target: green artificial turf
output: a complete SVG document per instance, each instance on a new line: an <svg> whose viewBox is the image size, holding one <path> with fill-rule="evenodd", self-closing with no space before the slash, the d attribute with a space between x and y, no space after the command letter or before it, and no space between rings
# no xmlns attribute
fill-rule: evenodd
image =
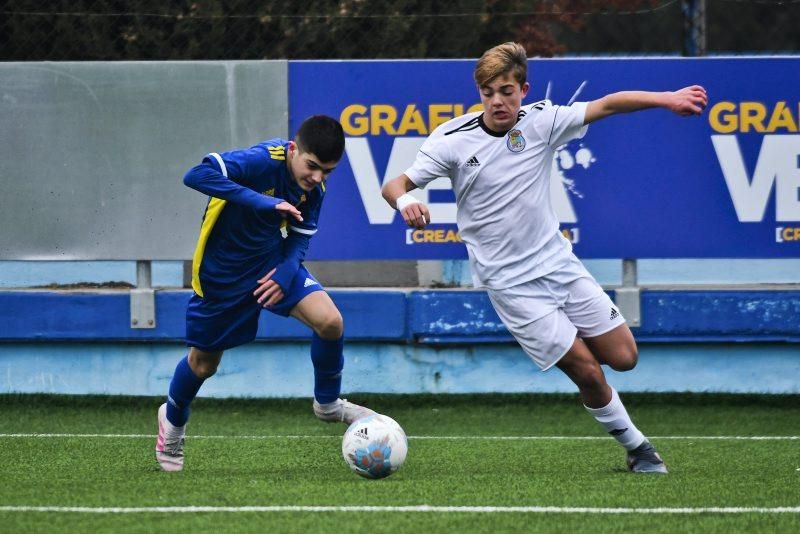
<svg viewBox="0 0 800 534"><path fill-rule="evenodd" d="M624 395L624 401L637 424L653 441L669 466L670 475L632 475L624 469L624 452L584 411L575 395L445 395L395 396L357 395L351 399L396 418L409 434L409 456L401 470L385 480L365 480L350 472L340 454L340 439L346 427L320 423L311 415L310 400L196 400L187 438L185 471L178 473L160 472L153 458L155 415L160 399L115 397L0 396L0 482L0 506L108 507L273 506L428 506L561 507L561 512L531 513L499 511L494 513L357 511L335 512L289 511L96 514L68 512L0 511L0 531L160 531L189 528L193 531L355 532L460 531L468 532L545 531L763 532L800 531L799 513L587 514L563 508L771 508L800 506L800 440L700 439L713 436L800 436L800 398L793 396L667 395ZM8 434L119 434L123 437L12 436ZM546 439L495 439L514 436L537 437Z"/></svg>

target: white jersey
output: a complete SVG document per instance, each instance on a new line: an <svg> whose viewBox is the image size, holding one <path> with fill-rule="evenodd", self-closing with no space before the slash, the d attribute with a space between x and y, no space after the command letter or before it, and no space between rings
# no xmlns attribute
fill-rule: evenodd
<svg viewBox="0 0 800 534"><path fill-rule="evenodd" d="M506 135L492 132L485 126L481 112L463 115L437 127L421 147L414 163L405 173L416 186L423 188L435 178L445 176L451 179L457 203L457 222L461 236L467 247L475 286L501 290L547 275L570 258L572 246L559 230L559 223L550 201L550 176L555 150L570 140L582 137L588 127L583 126L587 103L576 103L570 106L557 106L545 100L521 107L518 122Z"/></svg>

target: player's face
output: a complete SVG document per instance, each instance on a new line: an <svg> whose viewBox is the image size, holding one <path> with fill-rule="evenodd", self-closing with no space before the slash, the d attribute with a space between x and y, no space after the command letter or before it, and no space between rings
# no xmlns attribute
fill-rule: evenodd
<svg viewBox="0 0 800 534"><path fill-rule="evenodd" d="M483 116L486 126L490 129L497 132L505 132L511 129L517 121L517 117L521 104L529 89L529 85L526 81L522 86L515 79L511 73L492 79L488 84L479 87L482 103L484 107L484 112Z"/></svg>
<svg viewBox="0 0 800 534"><path fill-rule="evenodd" d="M288 161L289 172L300 188L306 191L310 191L326 179L330 173L334 170L338 162L322 162L313 154L309 152L304 152L300 150L296 143L291 142L289 148L289 156Z"/></svg>

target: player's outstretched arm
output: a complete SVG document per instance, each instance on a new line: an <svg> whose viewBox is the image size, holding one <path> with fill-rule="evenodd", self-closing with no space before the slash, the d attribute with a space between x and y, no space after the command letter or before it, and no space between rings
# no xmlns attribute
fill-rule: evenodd
<svg viewBox="0 0 800 534"><path fill-rule="evenodd" d="M207 156L202 163L192 168L185 174L183 181L186 186L212 197L247 206L259 210L275 210L285 217L291 217L298 221L303 221L302 217L297 209L289 203L281 199L260 194L253 190L238 183L231 179L222 172L217 161Z"/></svg>
<svg viewBox="0 0 800 534"><path fill-rule="evenodd" d="M407 175L403 174L385 183L382 187L382 197L394 208L399 210L404 220L408 226L420 229L424 228L430 221L430 214L426 205L408 193L408 192L418 187L410 179Z"/></svg>
<svg viewBox="0 0 800 534"><path fill-rule="evenodd" d="M705 89L697 84L672 92L625 91L609 94L597 100L588 103L584 120L584 124L588 124L612 115L637 111L645 109L660 107L682 116L700 115L707 105L708 99Z"/></svg>

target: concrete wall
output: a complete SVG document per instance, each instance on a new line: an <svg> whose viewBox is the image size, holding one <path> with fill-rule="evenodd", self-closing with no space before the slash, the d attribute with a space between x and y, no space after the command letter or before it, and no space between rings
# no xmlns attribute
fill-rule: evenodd
<svg viewBox="0 0 800 534"><path fill-rule="evenodd" d="M183 174L209 151L250 145L267 138L288 135L287 61L168 62L0 63L3 96L0 100L0 175L5 193L0 197L0 260L189 259L192 253L207 198L188 194L182 183Z"/></svg>

